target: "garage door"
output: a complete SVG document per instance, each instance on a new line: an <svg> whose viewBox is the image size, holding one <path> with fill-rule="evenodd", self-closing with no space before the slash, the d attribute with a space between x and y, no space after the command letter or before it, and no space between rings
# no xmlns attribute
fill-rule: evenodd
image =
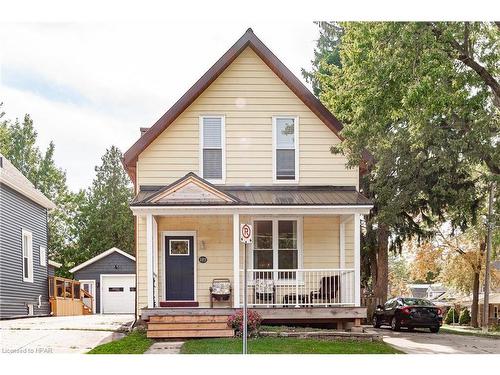
<svg viewBox="0 0 500 375"><path fill-rule="evenodd" d="M135 275L102 275L102 292L101 296L102 312L105 313L134 313L135 303Z"/></svg>

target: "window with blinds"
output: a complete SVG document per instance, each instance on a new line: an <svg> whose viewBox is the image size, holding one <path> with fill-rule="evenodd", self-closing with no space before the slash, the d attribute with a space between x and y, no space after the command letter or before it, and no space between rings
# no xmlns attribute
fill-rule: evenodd
<svg viewBox="0 0 500 375"><path fill-rule="evenodd" d="M296 180L296 124L295 118L276 117L274 122L275 130L275 180Z"/></svg>
<svg viewBox="0 0 500 375"><path fill-rule="evenodd" d="M203 178L210 180L223 180L223 137L224 135L223 116L207 116L201 118L202 136L202 164Z"/></svg>

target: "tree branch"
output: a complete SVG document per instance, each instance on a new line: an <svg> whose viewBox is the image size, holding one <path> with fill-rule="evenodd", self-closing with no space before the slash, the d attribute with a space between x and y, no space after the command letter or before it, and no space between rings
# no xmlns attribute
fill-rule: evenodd
<svg viewBox="0 0 500 375"><path fill-rule="evenodd" d="M476 72L486 85L490 87L495 97L494 104L500 108L500 83L480 64L471 56L468 53L468 48L465 48L458 43L455 39L451 38L445 37L441 29L431 22L426 22L437 39L446 43L452 47L459 55L454 57L456 58L464 64ZM496 23L499 28L500 21Z"/></svg>

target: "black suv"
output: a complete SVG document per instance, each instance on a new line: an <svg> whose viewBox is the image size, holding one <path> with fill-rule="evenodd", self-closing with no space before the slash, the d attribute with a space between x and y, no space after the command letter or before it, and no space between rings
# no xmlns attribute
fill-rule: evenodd
<svg viewBox="0 0 500 375"><path fill-rule="evenodd" d="M373 327L378 328L383 325L390 325L394 331L399 331L401 327L406 327L410 330L417 328L429 328L431 332L435 333L439 332L440 327L442 324L442 310L426 299L398 297L391 299L384 304L384 306L378 305L373 316Z"/></svg>

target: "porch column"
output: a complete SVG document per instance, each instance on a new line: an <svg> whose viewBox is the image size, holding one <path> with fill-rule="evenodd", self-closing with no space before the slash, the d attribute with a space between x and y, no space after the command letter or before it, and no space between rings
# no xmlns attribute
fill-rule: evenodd
<svg viewBox="0 0 500 375"><path fill-rule="evenodd" d="M154 244L154 219L152 214L146 214L146 239L147 261L147 304L148 308L154 307L154 250L156 246Z"/></svg>
<svg viewBox="0 0 500 375"><path fill-rule="evenodd" d="M235 213L233 215L233 308L239 308L240 304L240 267L239 263L240 257L240 241L239 237L240 225L240 219L239 214Z"/></svg>
<svg viewBox="0 0 500 375"><path fill-rule="evenodd" d="M360 283L360 214L357 213L353 215L354 223L354 257L355 279L354 298L355 306L359 307L361 302Z"/></svg>
<svg viewBox="0 0 500 375"><path fill-rule="evenodd" d="M341 215L339 222L339 268L341 269L340 274L340 298L342 303L346 302L350 302L351 297L349 294L349 290L348 286L350 275L348 272L343 271L346 268L345 254L346 250L345 248L346 238L346 231L345 229L346 225L346 221L350 220L350 215Z"/></svg>
<svg viewBox="0 0 500 375"><path fill-rule="evenodd" d="M152 255L153 263L153 307L159 307L159 285L158 268L159 266L158 261L159 257L158 248L158 224L156 219L153 215L153 231L152 235L153 247L153 257Z"/></svg>

